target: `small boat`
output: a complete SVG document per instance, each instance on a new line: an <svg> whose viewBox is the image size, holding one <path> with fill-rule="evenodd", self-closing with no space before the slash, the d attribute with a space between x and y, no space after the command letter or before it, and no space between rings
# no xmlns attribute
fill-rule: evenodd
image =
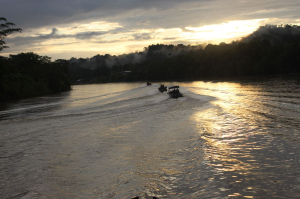
<svg viewBox="0 0 300 199"><path fill-rule="evenodd" d="M157 89L162 93L165 91L167 91L167 87L162 84L161 84L159 88Z"/></svg>
<svg viewBox="0 0 300 199"><path fill-rule="evenodd" d="M180 93L179 88L179 86L172 86L168 88L169 90L169 92L168 93L171 98L174 98L183 97L182 93Z"/></svg>

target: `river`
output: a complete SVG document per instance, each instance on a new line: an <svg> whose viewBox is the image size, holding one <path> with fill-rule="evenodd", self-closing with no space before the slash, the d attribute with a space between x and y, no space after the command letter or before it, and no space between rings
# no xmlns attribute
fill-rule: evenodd
<svg viewBox="0 0 300 199"><path fill-rule="evenodd" d="M0 198L8 199L55 198L80 198L127 199L137 196L141 198L199 198L203 199L222 198L300 198L300 84L299 77L272 77L258 79L247 79L223 82L217 81L163 82L166 86L179 85L183 98L173 99L166 94L158 91L159 83L153 83L150 87L143 83L119 83L84 85L74 85L72 91L50 96L40 97L0 104Z"/></svg>

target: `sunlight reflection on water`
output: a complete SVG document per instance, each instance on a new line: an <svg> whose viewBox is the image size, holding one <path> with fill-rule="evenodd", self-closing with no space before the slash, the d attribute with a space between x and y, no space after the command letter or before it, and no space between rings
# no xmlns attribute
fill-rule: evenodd
<svg viewBox="0 0 300 199"><path fill-rule="evenodd" d="M216 108L212 108L203 112L201 111L192 116L200 125L199 133L206 142L206 157L210 165L213 166L216 172L214 180L218 182L226 182L226 186L221 188L220 191L226 193L228 197L243 198L252 198L262 196L268 192L269 197L275 198L283 195L287 195L291 198L296 198L300 191L296 185L295 169L299 168L299 162L298 155L293 154L299 147L299 139L294 143L289 143L281 137L271 135L283 135L290 139L295 139L295 136L299 138L299 122L295 117L300 117L299 100L299 92L291 94L289 89L294 88L284 88L289 95L283 94L281 92L271 93L267 90L273 90L274 86L268 89L263 89L264 85L254 86L246 86L239 83L211 83L197 82L192 84L192 87L200 93L213 96L219 99L213 102ZM286 122L287 119L295 128L290 129L296 133L289 138L289 127ZM286 103L280 104L275 97ZM295 99L291 105L287 103L291 102L290 98ZM274 106L269 106L271 101ZM286 106L290 110L285 110ZM295 186L289 186L290 183ZM284 177L281 173L285 173ZM280 115L284 112L285 115Z"/></svg>

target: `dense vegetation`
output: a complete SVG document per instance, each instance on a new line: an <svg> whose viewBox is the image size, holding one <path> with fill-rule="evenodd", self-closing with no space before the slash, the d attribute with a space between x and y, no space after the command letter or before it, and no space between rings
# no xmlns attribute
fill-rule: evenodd
<svg viewBox="0 0 300 199"><path fill-rule="evenodd" d="M64 60L57 60L54 62L52 62L50 57L44 56L40 56L36 54L32 53L21 53L17 55L11 55L9 58L0 56L0 101L12 100L24 98L49 94L70 90L71 86L68 76L68 61Z"/></svg>
<svg viewBox="0 0 300 199"><path fill-rule="evenodd" d="M223 43L216 45L209 44L205 48L200 45L194 46L187 46L180 44L176 46L160 44L148 46L143 52L134 53L117 56L105 55L97 55L91 58L86 59L80 58L81 59L71 58L70 61L69 70L74 80L98 82L126 81L167 80L175 80L242 76L266 75L296 73L300 73L300 27L287 25L283 26L266 25L261 27L252 34L240 41L233 42L229 44ZM124 71L132 71L127 73Z"/></svg>

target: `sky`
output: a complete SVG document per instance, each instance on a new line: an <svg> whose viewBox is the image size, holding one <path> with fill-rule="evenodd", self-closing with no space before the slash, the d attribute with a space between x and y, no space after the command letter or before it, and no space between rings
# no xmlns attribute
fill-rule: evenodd
<svg viewBox="0 0 300 199"><path fill-rule="evenodd" d="M102 55L106 54L117 55L143 51L145 47L154 44L183 44L187 45L208 44L218 44L222 42L230 43L231 41L238 40L250 34L260 26L268 24L276 25L285 24L300 25L300 0L294 0L168 0L1 0L0 17L4 17L10 22L15 23L17 28L21 28L23 33L15 33L7 37L5 41L9 47L0 52L1 57L24 52L32 52L50 57L54 60L58 59L83 58L92 57L98 54Z"/></svg>

